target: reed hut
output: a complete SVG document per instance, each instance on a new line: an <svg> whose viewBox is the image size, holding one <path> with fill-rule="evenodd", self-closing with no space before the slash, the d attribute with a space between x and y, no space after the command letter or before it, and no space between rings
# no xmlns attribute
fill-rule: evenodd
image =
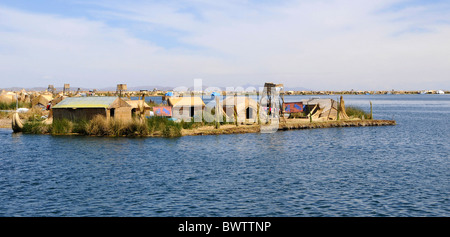
<svg viewBox="0 0 450 237"><path fill-rule="evenodd" d="M221 106L225 112L228 118L232 119L233 121L237 119L237 122L244 123L253 123L257 122L258 116L258 105L257 101L245 96L228 96L221 102Z"/></svg>
<svg viewBox="0 0 450 237"><path fill-rule="evenodd" d="M205 108L205 104L201 98L199 97L189 96L191 97L172 97L168 98L168 105L172 107L172 117L178 119L184 120L187 121L191 120L194 116L198 114L201 115L204 108Z"/></svg>
<svg viewBox="0 0 450 237"><path fill-rule="evenodd" d="M322 99L318 98L308 99L302 100L303 105L306 105L304 112L312 117L313 120L337 120L339 112L339 119L347 119L349 118L345 111L345 107L343 97L342 99L342 95L339 104L336 100L330 99Z"/></svg>
<svg viewBox="0 0 450 237"><path fill-rule="evenodd" d="M45 108L49 102L53 99L53 95L50 93L44 93L36 96L31 99L31 106L33 107L37 106L43 108Z"/></svg>
<svg viewBox="0 0 450 237"><path fill-rule="evenodd" d="M68 97L61 94L58 94L54 99L49 102L51 102L51 106L54 106L63 100L67 98L68 98Z"/></svg>
<svg viewBox="0 0 450 237"><path fill-rule="evenodd" d="M69 97L56 104L52 109L54 119L84 120L83 119L89 120L93 118L97 115L101 115L106 117L108 119L112 118L119 119L123 121L128 121L132 119L131 111L132 107L125 101L121 98L117 97Z"/></svg>
<svg viewBox="0 0 450 237"><path fill-rule="evenodd" d="M11 103L16 101L16 94L11 92L4 92L0 94L0 102L5 103Z"/></svg>
<svg viewBox="0 0 450 237"><path fill-rule="evenodd" d="M151 107L143 100L126 100L126 104L127 102L132 108L132 110L131 111L133 116L144 115L148 116L150 113Z"/></svg>

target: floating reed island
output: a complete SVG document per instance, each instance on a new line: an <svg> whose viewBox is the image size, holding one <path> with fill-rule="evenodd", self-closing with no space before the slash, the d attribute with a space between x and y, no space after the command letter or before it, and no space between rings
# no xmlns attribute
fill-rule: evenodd
<svg viewBox="0 0 450 237"><path fill-rule="evenodd" d="M201 97L193 95L174 96L171 92L163 95L163 103L146 102L144 92L136 100L122 95L122 90L126 89L122 83L115 96L98 96L55 94L50 98L42 96L35 97L35 106L23 113L16 108L11 117L11 124L14 132L21 132L31 134L106 136L121 137L125 136L136 137L173 137L199 135L211 135L261 132L265 133L283 130L343 127L378 126L396 125L395 120L373 120L371 102L370 112L351 106L346 107L342 95L339 100L314 98L291 102L284 102L284 92L281 84L266 83L260 101L256 101L247 95L239 96L235 93L231 95L222 95L215 92L211 94L213 99L205 104Z"/></svg>
<svg viewBox="0 0 450 237"><path fill-rule="evenodd" d="M396 122L393 120L361 120L356 120L334 121L312 122L313 123L302 121L290 121L285 124L283 123L279 124L278 131L294 130L303 129L327 128L346 127L354 127L377 126L389 126L396 125ZM240 126L230 125L226 125L219 128L215 128L214 126L205 126L195 129L183 129L181 133L184 135L213 135L228 134L251 133L259 133L264 126L258 125L248 125Z"/></svg>
<svg viewBox="0 0 450 237"><path fill-rule="evenodd" d="M256 133L263 132L264 127L269 125L253 124L248 124L222 123L218 126L215 124L202 122L198 123L194 122L175 122L163 117L154 117L142 120L136 119L126 122L115 119L106 120L104 117L96 116L93 120L88 120L70 121L66 119L58 120L49 123L44 120L32 120L24 122L20 132L31 134L71 135L101 136L118 137L175 137L186 136L209 135L252 133ZM322 128L351 127L380 126L396 125L395 120L367 120L357 119L334 121L321 121L311 122L304 120L297 119L295 120L287 120L287 123L282 122L278 124L276 130L279 131Z"/></svg>

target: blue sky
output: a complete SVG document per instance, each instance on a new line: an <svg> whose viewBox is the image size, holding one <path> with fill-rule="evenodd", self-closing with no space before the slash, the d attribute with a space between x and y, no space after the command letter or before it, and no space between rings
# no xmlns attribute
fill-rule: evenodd
<svg viewBox="0 0 450 237"><path fill-rule="evenodd" d="M450 1L385 0L375 1L342 0L252 1L209 1L203 0L185 1L53 0L0 0L0 88L46 86L50 84L57 86L69 83L75 87L99 88L125 83L131 86L193 86L193 79L201 78L204 85L223 87L229 86L262 85L266 82L284 83L287 87L304 87L316 90L387 90L450 89Z"/></svg>

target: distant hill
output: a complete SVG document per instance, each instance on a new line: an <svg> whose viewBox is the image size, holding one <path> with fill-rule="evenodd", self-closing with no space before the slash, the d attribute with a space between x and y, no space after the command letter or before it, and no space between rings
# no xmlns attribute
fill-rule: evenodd
<svg viewBox="0 0 450 237"><path fill-rule="evenodd" d="M34 87L30 88L20 87L11 87L9 88L0 88L0 90L11 91L19 91L23 89L25 89L27 91L40 91L48 89L46 88L48 87L43 88L45 87Z"/></svg>
<svg viewBox="0 0 450 237"><path fill-rule="evenodd" d="M168 87L150 86L136 86L134 87L128 87L128 90L131 91L148 90L150 91L156 88L159 90L169 90L173 89L172 87ZM79 87L81 91L86 91L95 89L99 91L116 91L116 86L112 87L94 88L96 87L88 88L84 87L70 86L70 91L74 91L78 90ZM23 89L27 91L42 91L47 90L47 87L33 87L29 88L21 87L11 87L9 88L0 88L0 90L13 91L19 91ZM64 87L56 87L54 88L58 91L62 91Z"/></svg>
<svg viewBox="0 0 450 237"><path fill-rule="evenodd" d="M151 91L154 89L165 91L172 90L177 87L163 86L150 86L133 86L132 87L128 86L127 91L133 91L146 90ZM47 89L47 87L33 87L29 88L19 87L11 87L9 88L0 88L0 90L13 91L19 91L23 89L27 91L43 91ZM86 91L95 89L99 91L115 91L116 87L115 86L99 88L89 88L83 87L71 86L70 89L72 91L76 91L79 87L81 91ZM284 87L285 91L310 91L312 90L302 87ZM234 88L241 87L245 89L254 87L257 90L265 85L258 85L246 84L241 86L229 86ZM54 87L58 91L62 91L64 87ZM207 85L203 85L202 87L203 91L204 89L211 87ZM194 90L193 86L189 87L188 86L188 90ZM221 89L225 91L226 87L219 87Z"/></svg>

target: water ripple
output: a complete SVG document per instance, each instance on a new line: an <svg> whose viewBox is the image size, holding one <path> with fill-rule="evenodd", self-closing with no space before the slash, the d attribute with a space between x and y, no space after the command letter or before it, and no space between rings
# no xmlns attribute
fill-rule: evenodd
<svg viewBox="0 0 450 237"><path fill-rule="evenodd" d="M273 134L239 134L232 135L184 137L174 139L156 138L142 139L70 136L49 136L14 134L9 129L0 129L2 148L0 158L0 216L450 216L449 191L450 172L449 167L450 147L447 136L450 132L448 117L450 102L448 97L427 96L346 96L346 104L360 105L367 109L369 100L374 102L376 118L396 118L398 125L391 127L334 128L278 132Z"/></svg>

